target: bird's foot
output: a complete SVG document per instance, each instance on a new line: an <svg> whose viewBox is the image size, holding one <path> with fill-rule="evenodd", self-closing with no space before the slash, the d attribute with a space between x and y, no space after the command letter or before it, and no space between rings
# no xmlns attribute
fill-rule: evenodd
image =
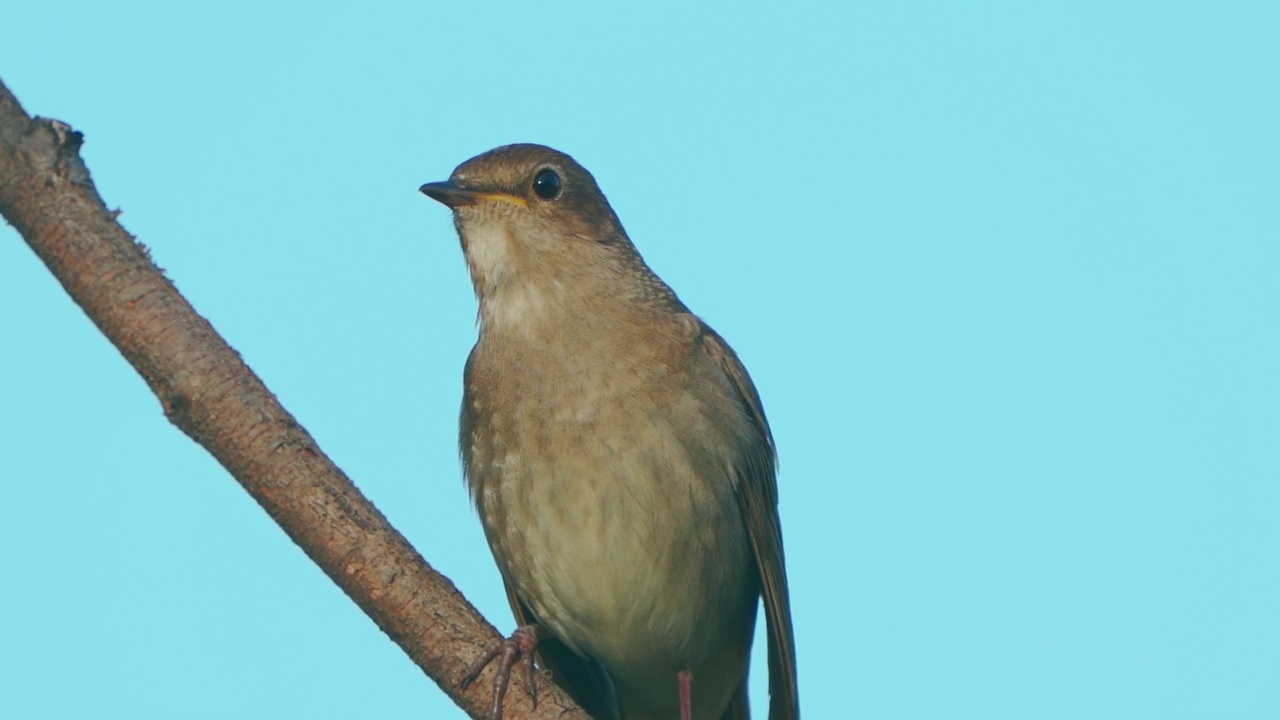
<svg viewBox="0 0 1280 720"><path fill-rule="evenodd" d="M692 693L692 675L687 669L678 671L677 676L679 688L679 695L681 714L681 720L692 720L692 714L691 707L692 701L691 697Z"/></svg>
<svg viewBox="0 0 1280 720"><path fill-rule="evenodd" d="M501 660L494 683L492 703L489 714L490 720L501 720L503 702L515 663L519 660L524 668L528 691L536 707L537 699L534 671L534 656L539 640L545 635L539 625L533 624L517 628L508 639L493 642L480 657L467 668L460 682L464 689L474 682L489 663L501 655Z"/></svg>

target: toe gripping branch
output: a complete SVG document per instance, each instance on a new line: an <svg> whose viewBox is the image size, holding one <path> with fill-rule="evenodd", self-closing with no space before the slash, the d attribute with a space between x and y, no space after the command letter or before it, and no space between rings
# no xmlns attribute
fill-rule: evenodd
<svg viewBox="0 0 1280 720"><path fill-rule="evenodd" d="M517 661L523 666L527 689L536 707L538 701L535 683L534 656L539 642L546 635L539 625L533 624L518 627L509 638L492 642L482 655L467 668L460 682L460 686L465 689L471 685L494 659L502 656L494 682L492 703L489 714L490 720L501 720L504 700L512 671Z"/></svg>

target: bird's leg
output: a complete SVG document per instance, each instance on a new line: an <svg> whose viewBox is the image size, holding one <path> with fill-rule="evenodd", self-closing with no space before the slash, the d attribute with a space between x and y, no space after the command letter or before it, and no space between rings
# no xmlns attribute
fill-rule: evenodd
<svg viewBox="0 0 1280 720"><path fill-rule="evenodd" d="M692 713L691 709L692 699L692 676L689 670L683 668L677 674L679 689L679 695L681 714L681 720L692 720Z"/></svg>
<svg viewBox="0 0 1280 720"><path fill-rule="evenodd" d="M514 665L519 658L524 668L528 691L536 708L537 700L534 671L534 656L539 640L545 636L544 632L538 624L532 624L518 627L508 639L494 641L479 658L468 667L459 683L464 689L474 682L493 659L501 655L501 660L494 683L492 704L489 715L491 720L501 720L503 702Z"/></svg>

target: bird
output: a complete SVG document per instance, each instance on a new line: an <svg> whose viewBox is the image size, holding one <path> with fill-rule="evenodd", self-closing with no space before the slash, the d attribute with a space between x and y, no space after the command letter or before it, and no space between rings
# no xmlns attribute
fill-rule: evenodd
<svg viewBox="0 0 1280 720"><path fill-rule="evenodd" d="M769 720L799 719L796 655L778 504L776 450L761 400L742 362L722 337L689 310L644 261L591 173L567 154L539 144L513 144L487 151L458 165L447 181L423 184L419 191L450 208L478 303L478 337L465 365L459 441L464 477L519 626L511 637L486 649L461 679L467 685L494 659L501 657L489 715L499 719L510 673L520 662L533 692L533 659L593 717L629 720L744 720L750 717L746 678L758 606L763 603L768 642ZM687 188L699 182L695 173L681 173Z"/></svg>

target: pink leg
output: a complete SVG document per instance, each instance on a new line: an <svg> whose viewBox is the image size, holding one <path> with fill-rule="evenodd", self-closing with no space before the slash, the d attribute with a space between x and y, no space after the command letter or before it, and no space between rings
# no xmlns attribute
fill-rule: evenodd
<svg viewBox="0 0 1280 720"><path fill-rule="evenodd" d="M681 716L681 720L692 720L692 712L691 708L692 700L692 674L687 670L680 670L677 674L679 689Z"/></svg>
<svg viewBox="0 0 1280 720"><path fill-rule="evenodd" d="M543 636L543 632L537 624L518 627L509 638L495 642L486 649L485 653L469 666L461 679L460 684L464 689L476 680L487 665L495 658L501 655L501 660L494 683L492 703L489 714L490 720L501 720L504 699L514 665L519 658L525 670L527 689L536 708L537 697L534 679L534 655L538 642Z"/></svg>

